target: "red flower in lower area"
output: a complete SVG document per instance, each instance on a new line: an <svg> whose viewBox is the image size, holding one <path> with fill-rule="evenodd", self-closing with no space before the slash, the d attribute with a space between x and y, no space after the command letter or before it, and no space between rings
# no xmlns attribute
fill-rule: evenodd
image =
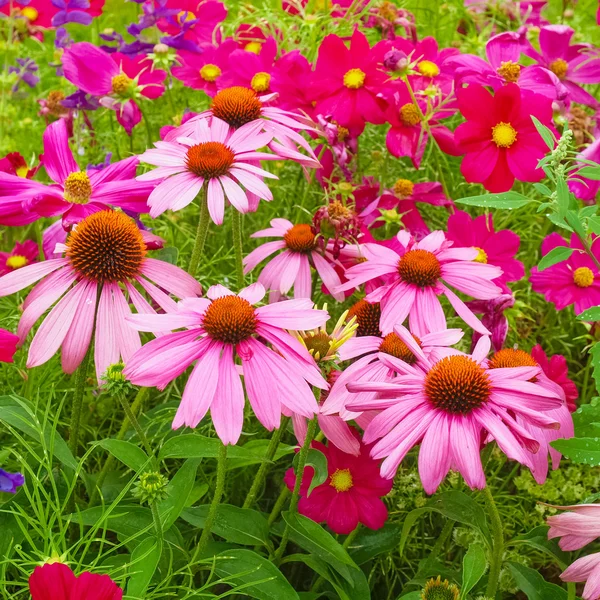
<svg viewBox="0 0 600 600"><path fill-rule="evenodd" d="M67 565L60 563L54 563L36 567L29 579L29 586L32 600L123 600L123 590L116 585L108 575L101 575L85 572L77 577Z"/></svg>
<svg viewBox="0 0 600 600"><path fill-rule="evenodd" d="M532 356L542 369L545 375L552 381L560 386L564 391L567 404L570 412L575 412L577 409L576 401L579 397L577 386L568 376L568 367L565 357L561 355L555 355L548 357L540 344L538 344L531 349Z"/></svg>
<svg viewBox="0 0 600 600"><path fill-rule="evenodd" d="M393 480L382 478L379 473L379 461L370 458L369 453L370 448L361 442L359 456L344 453L333 445L327 446L318 442L313 442L312 447L322 452L327 459L329 476L325 482L316 488L307 497L307 492L314 472L312 467L307 467L300 491L301 498L298 507L300 513L317 522L325 522L337 534L349 534L361 523L371 529L380 529L387 519L387 509L381 498L389 493L393 485ZM296 479L293 469L288 469L284 479L288 488L293 489Z"/></svg>
<svg viewBox="0 0 600 600"><path fill-rule="evenodd" d="M17 335L3 329L0 329L0 362L13 363L13 357L16 351L19 338Z"/></svg>

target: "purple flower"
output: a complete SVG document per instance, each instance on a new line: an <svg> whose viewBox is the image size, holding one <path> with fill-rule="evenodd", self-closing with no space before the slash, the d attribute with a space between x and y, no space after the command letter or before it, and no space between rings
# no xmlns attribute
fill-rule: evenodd
<svg viewBox="0 0 600 600"><path fill-rule="evenodd" d="M26 58L18 58L17 62L19 66L13 66L9 67L9 73L17 73L18 75L17 79L12 88L13 93L14 92L18 91L21 81L32 88L36 86L40 79L36 73L38 70L38 66L32 59Z"/></svg>
<svg viewBox="0 0 600 600"><path fill-rule="evenodd" d="M78 90L78 91L64 99L61 103L66 108L82 110L96 110L100 105L97 99L86 94L85 92Z"/></svg>
<svg viewBox="0 0 600 600"><path fill-rule="evenodd" d="M102 163L96 164L88 164L86 168L86 170L102 170L107 167L111 164L112 156L112 152L108 152L106 156L104 161Z"/></svg>
<svg viewBox="0 0 600 600"><path fill-rule="evenodd" d="M513 307L515 302L514 297L510 294L503 294L491 300L477 300L466 302L466 304L470 310L477 314L482 314L482 323L492 334L491 339L493 348L496 352L502 349L507 336L508 326L508 321L503 312L509 308ZM478 340L482 335L474 330L472 340L472 348L474 348Z"/></svg>
<svg viewBox="0 0 600 600"><path fill-rule="evenodd" d="M24 484L25 480L24 476L20 473L10 473L0 468L0 492L16 493L18 487L22 486Z"/></svg>
<svg viewBox="0 0 600 600"><path fill-rule="evenodd" d="M122 35L117 32L114 32L110 34L100 34L100 38L107 42L111 42L116 43L116 46L101 45L100 48L109 53L119 52L126 55L131 56L142 54L146 54L152 51L154 44L137 40L131 43L127 43Z"/></svg>
<svg viewBox="0 0 600 600"><path fill-rule="evenodd" d="M52 0L52 5L60 9L54 16L52 20L52 26L57 27L69 23L79 23L85 25L91 24L93 17L84 10L91 8L89 0Z"/></svg>

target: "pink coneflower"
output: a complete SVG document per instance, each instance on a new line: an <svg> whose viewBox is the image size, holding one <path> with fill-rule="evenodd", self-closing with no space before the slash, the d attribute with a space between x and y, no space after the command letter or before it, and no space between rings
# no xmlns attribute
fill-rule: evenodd
<svg viewBox="0 0 600 600"><path fill-rule="evenodd" d="M471 355L458 353L437 360L427 357L407 329L396 328L396 332L417 358L413 366L388 355L382 355L380 359L397 372L397 377L391 382L347 384L351 392L377 391L379 398L370 402L349 404L350 410L370 410L375 405L381 411L365 429L364 443L380 440L372 447L371 456L376 459L386 457L380 470L383 477L392 477L409 450L420 442L419 471L425 492L433 494L451 468L458 470L472 490L485 487L485 477L480 458L481 441L488 433L508 457L532 468L531 453L539 449L539 444L509 413L514 414L526 421L545 427L556 427L556 421L545 413L561 406L559 393L529 381L540 373L539 367L489 369L485 363L490 347L489 337L481 337Z"/></svg>
<svg viewBox="0 0 600 600"><path fill-rule="evenodd" d="M467 120L455 130L456 141L460 149L466 153L461 165L461 171L468 183L481 183L490 192L502 192L510 190L515 180L530 182L537 182L545 177L543 170L537 167L538 161L548 152L548 148L536 129L531 117L535 116L540 122L554 130L552 123L552 102L549 98L520 89L516 84L510 83L496 91L494 97L481 85L472 85L457 91L460 111Z"/></svg>
<svg viewBox="0 0 600 600"><path fill-rule="evenodd" d="M102 170L80 170L69 147L67 127L63 119L59 119L46 128L43 138L44 147L43 164L50 178L55 183L49 185L15 176L0 173L0 214L5 203L12 205L17 201L21 206L21 212L25 211L33 216L33 221L37 218L62 215L62 223L66 229L90 214L114 206L137 213L148 212L146 200L155 185L151 183L139 183L134 179L138 161L138 157L131 157L113 164Z"/></svg>
<svg viewBox="0 0 600 600"><path fill-rule="evenodd" d="M579 314L587 309L600 304L600 274L593 260L586 254L580 241L577 236L573 233L569 244L560 234L554 232L544 239L541 246L542 257L553 249L559 247L570 247L574 249L569 258L540 272L536 266L531 269L530 280L533 290L545 296L546 301L554 303L557 310L561 310L573 304L575 313ZM596 257L600 260L600 245L595 239L591 249Z"/></svg>
<svg viewBox="0 0 600 600"><path fill-rule="evenodd" d="M274 155L257 151L271 141L272 133L262 132L262 122L257 120L235 130L222 120L215 117L210 119L191 120L185 125L194 122L193 130L188 130L188 137L177 137L177 141L163 141L155 143L155 149L149 149L140 156L140 160L159 167L137 177L138 182L162 180L147 199L153 219L167 210L180 210L192 202L202 188L206 186L209 215L218 226L224 222L225 198L240 212L244 214L252 210L247 193L255 194L268 202L274 198L261 177L278 178L254 164L261 159L275 159Z"/></svg>
<svg viewBox="0 0 600 600"><path fill-rule="evenodd" d="M250 272L261 262L275 252L283 250L265 266L257 279L267 290L272 290L271 301L275 301L281 294L285 295L294 286L294 298L312 298L312 277L311 266L315 268L324 285L331 291L342 284L333 266L334 260L332 254L326 250L324 255L319 251L315 233L311 225L305 224L295 225L286 219L277 218L270 221L271 228L258 231L251 235L252 238L277 237L280 241L267 242L257 248L244 258L244 273ZM332 293L333 297L339 301L343 301L344 293Z"/></svg>
<svg viewBox="0 0 600 600"><path fill-rule="evenodd" d="M187 383L173 425L174 430L182 426L196 427L210 408L214 428L224 444L236 444L241 433L244 417L244 392L235 360L240 357L246 391L251 405L259 421L270 430L279 426L282 407L309 418L317 412L318 406L308 383L326 390L327 386L306 348L286 331L320 326L329 318L325 311L313 309L312 301L303 299L285 301L257 308L253 306L262 300L266 292L260 283L254 283L236 295L221 285L211 287L207 293L208 299L183 300L175 313L162 315L132 316L129 320L137 330L162 332L185 327L185 331L167 334L147 344L126 363L125 375L135 384L163 388L196 360L196 364Z"/></svg>
<svg viewBox="0 0 600 600"><path fill-rule="evenodd" d="M198 295L201 290L198 282L182 270L166 262L147 257L142 235L134 221L122 212L112 211L101 211L88 216L73 229L63 247L66 256L29 265L0 277L0 297L8 296L42 280L28 295L17 332L22 343L38 319L56 302L38 329L30 346L27 364L29 368L45 363L62 347L62 368L67 373L73 373L85 357L93 335L95 342L95 364L98 381L110 365L129 358L141 345L139 336L125 322L126 315L131 314L130 301L139 312L155 312L136 287L136 283L143 288L156 304L165 310L173 310L176 304L164 291L171 293L180 298ZM128 300L123 291L123 286L127 292Z"/></svg>
<svg viewBox="0 0 600 600"><path fill-rule="evenodd" d="M579 396L576 384L569 378L567 362L564 356L560 355L553 355L549 358L539 343L531 349L531 354L534 359L539 365L547 377L562 388L570 412L575 412L577 409L576 401Z"/></svg>
<svg viewBox="0 0 600 600"><path fill-rule="evenodd" d="M393 484L393 479L385 479L379 474L378 462L369 457L369 448L361 440L359 456L347 454L332 445L326 446L319 442L313 442L312 447L325 455L327 459L328 477L324 483L318 486L308 495L308 491L312 478L311 467L307 467L307 475L303 477L300 492L301 498L298 505L298 512L318 523L325 522L336 534L349 534L361 523L370 529L380 529L384 525L388 515L386 506L381 499L391 491ZM293 468L286 472L284 480L289 489L293 489L296 479Z"/></svg>
<svg viewBox="0 0 600 600"><path fill-rule="evenodd" d="M402 324L408 315L411 331L419 337L428 333L445 329L446 321L438 296L444 294L457 313L471 328L482 333L489 334L475 316L446 284L454 287L466 294L478 299L490 299L500 294L502 290L491 281L502 275L501 269L493 265L475 262L478 252L475 248L455 248L442 231L434 231L418 242L407 231L401 231L395 236L399 245L397 250L374 244L363 244L362 251L367 260L352 267L346 271L347 282L337 290L354 289L359 285L382 276L388 276L388 283L369 293L366 298L370 302L381 302L381 331L390 332L396 324Z"/></svg>
<svg viewBox="0 0 600 600"><path fill-rule="evenodd" d="M17 349L17 345L19 340L18 336L4 329L0 329L0 362L13 363L13 357Z"/></svg>
<svg viewBox="0 0 600 600"><path fill-rule="evenodd" d="M39 249L37 243L31 240L27 240L23 243L17 242L11 252L0 252L0 275L3 275L37 261L39 254Z"/></svg>
<svg viewBox="0 0 600 600"><path fill-rule="evenodd" d="M494 265L502 269L502 275L494 281L498 285L506 292L511 291L506 287L506 282L517 281L524 277L524 264L514 258L519 249L520 239L517 234L509 230L494 231L492 214L483 215L473 218L467 213L463 211L457 211L448 218L446 237L453 242L453 247L474 247L479 251L475 261Z"/></svg>

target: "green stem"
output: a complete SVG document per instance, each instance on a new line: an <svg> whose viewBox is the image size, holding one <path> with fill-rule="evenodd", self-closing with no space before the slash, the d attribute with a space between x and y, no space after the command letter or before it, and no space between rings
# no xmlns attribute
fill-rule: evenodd
<svg viewBox="0 0 600 600"><path fill-rule="evenodd" d="M287 499L291 493L287 486L284 486L281 491L279 496L268 518L268 525L271 526L275 521L279 515Z"/></svg>
<svg viewBox="0 0 600 600"><path fill-rule="evenodd" d="M203 186L198 194L198 198L200 206L200 214L196 233L195 242L187 272L194 277L195 277L204 248L208 233L209 221L209 216L206 186Z"/></svg>
<svg viewBox="0 0 600 600"><path fill-rule="evenodd" d="M576 584L572 582L568 582L567 585L567 591L568 597L567 595L567 600L576 600Z"/></svg>
<svg viewBox="0 0 600 600"><path fill-rule="evenodd" d="M75 373L75 388L73 397L69 437L69 446L73 455L77 458L80 431L81 415L85 390L85 383L89 366L90 359L92 354L92 346L91 344L82 362Z"/></svg>
<svg viewBox="0 0 600 600"><path fill-rule="evenodd" d="M449 536L450 536L454 527L455 522L449 518L445 524L427 560L431 560L437 557L440 553Z"/></svg>
<svg viewBox="0 0 600 600"><path fill-rule="evenodd" d="M495 599L498 586L504 551L504 537L502 521L489 486L486 486L483 491L491 522L493 546L492 547L489 575L486 593L487 598Z"/></svg>
<svg viewBox="0 0 600 600"><path fill-rule="evenodd" d="M151 505L151 509L156 532L157 539L157 543L159 546L159 556L162 552L163 542L163 530L159 512L158 511L157 505L154 501Z"/></svg>
<svg viewBox="0 0 600 600"><path fill-rule="evenodd" d="M286 428L289 418L284 416L279 427L273 434L270 441L263 461L257 473L250 489L244 501L243 508L250 508L254 503L259 490L261 489L273 459L279 446L280 440L283 432Z"/></svg>
<svg viewBox="0 0 600 600"><path fill-rule="evenodd" d="M241 289L244 284L243 259L242 230L242 214L233 208L232 213L232 233L236 264L236 269L238 288Z"/></svg>
<svg viewBox="0 0 600 600"><path fill-rule="evenodd" d="M135 430L141 442L148 457L153 457L153 451L145 433L142 428L129 403L124 394L119 394L119 399L124 410L127 419L131 424Z"/></svg>

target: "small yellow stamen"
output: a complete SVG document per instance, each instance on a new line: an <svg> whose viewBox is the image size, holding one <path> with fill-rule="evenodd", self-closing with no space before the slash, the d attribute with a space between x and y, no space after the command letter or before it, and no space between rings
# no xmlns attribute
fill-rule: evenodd
<svg viewBox="0 0 600 600"><path fill-rule="evenodd" d="M594 274L590 268L586 267L581 267L576 269L573 273L573 280L576 286L582 288L586 288L591 286L594 282Z"/></svg>
<svg viewBox="0 0 600 600"><path fill-rule="evenodd" d="M502 122L500 122L492 128L492 140L498 147L507 148L511 147L517 139L517 132L511 124Z"/></svg>
<svg viewBox="0 0 600 600"><path fill-rule="evenodd" d="M343 82L346 87L350 89L358 89L364 86L366 75L362 70L357 68L353 68L348 71L344 74Z"/></svg>
<svg viewBox="0 0 600 600"><path fill-rule="evenodd" d="M26 166L21 166L16 169L16 174L17 176L22 178L26 178L29 171L28 167L25 165Z"/></svg>
<svg viewBox="0 0 600 600"><path fill-rule="evenodd" d="M21 8L21 13L27 20L31 22L35 22L38 18L39 14L38 10L33 7L29 6L28 6Z"/></svg>
<svg viewBox="0 0 600 600"><path fill-rule="evenodd" d="M414 126L421 122L421 117L420 113L418 109L415 105L411 103L407 103L401 107L400 112L400 118L404 125L410 126Z"/></svg>
<svg viewBox="0 0 600 600"><path fill-rule="evenodd" d="M194 13L188 10L181 10L177 15L177 19L180 24L189 21L196 19L196 17Z"/></svg>
<svg viewBox="0 0 600 600"><path fill-rule="evenodd" d="M200 75L202 79L208 82L214 82L217 78L221 76L222 72L220 68L216 65L212 64L205 64L200 70Z"/></svg>
<svg viewBox="0 0 600 600"><path fill-rule="evenodd" d="M77 204L83 204L87 203L92 193L92 188L90 180L88 176L84 171L71 173L64 182L64 197L67 202Z"/></svg>
<svg viewBox="0 0 600 600"><path fill-rule="evenodd" d="M411 196L413 193L415 185L412 181L405 179L398 179L395 183L393 188L394 194L397 198L401 199L405 199Z"/></svg>
<svg viewBox="0 0 600 600"><path fill-rule="evenodd" d="M417 66L418 71L425 77L434 77L439 75L440 71L438 66L434 62L426 60L422 60L424 61L419 62Z"/></svg>
<svg viewBox="0 0 600 600"><path fill-rule="evenodd" d="M129 90L132 80L128 76L122 73L112 78L111 84L113 93L119 95L123 95Z"/></svg>
<svg viewBox="0 0 600 600"><path fill-rule="evenodd" d="M563 59L558 59L554 61L549 65L550 70L560 79L564 79L567 73L568 69L568 63Z"/></svg>
<svg viewBox="0 0 600 600"><path fill-rule="evenodd" d="M253 77L251 81L251 86L254 91L258 93L269 91L271 76L269 73L263 72L257 72Z"/></svg>
<svg viewBox="0 0 600 600"><path fill-rule="evenodd" d="M351 473L349 469L337 469L331 476L331 480L330 485L338 492L345 492L349 490L353 487L353 479Z"/></svg>
<svg viewBox="0 0 600 600"><path fill-rule="evenodd" d="M521 66L517 63L512 62L514 61L502 61L501 66L497 69L497 73L508 83L516 83L520 76Z"/></svg>
<svg viewBox="0 0 600 600"><path fill-rule="evenodd" d="M14 255L8 257L6 261L6 266L12 269L18 269L23 267L28 264L28 260L25 256L19 255Z"/></svg>
<svg viewBox="0 0 600 600"><path fill-rule="evenodd" d="M473 260L476 262L486 264L488 263L488 258L487 254L483 249L479 247L475 247L475 248L478 252L477 256Z"/></svg>
<svg viewBox="0 0 600 600"><path fill-rule="evenodd" d="M247 43L244 48L244 50L252 53L257 55L260 54L261 49L262 47L262 43L257 41L254 41Z"/></svg>

